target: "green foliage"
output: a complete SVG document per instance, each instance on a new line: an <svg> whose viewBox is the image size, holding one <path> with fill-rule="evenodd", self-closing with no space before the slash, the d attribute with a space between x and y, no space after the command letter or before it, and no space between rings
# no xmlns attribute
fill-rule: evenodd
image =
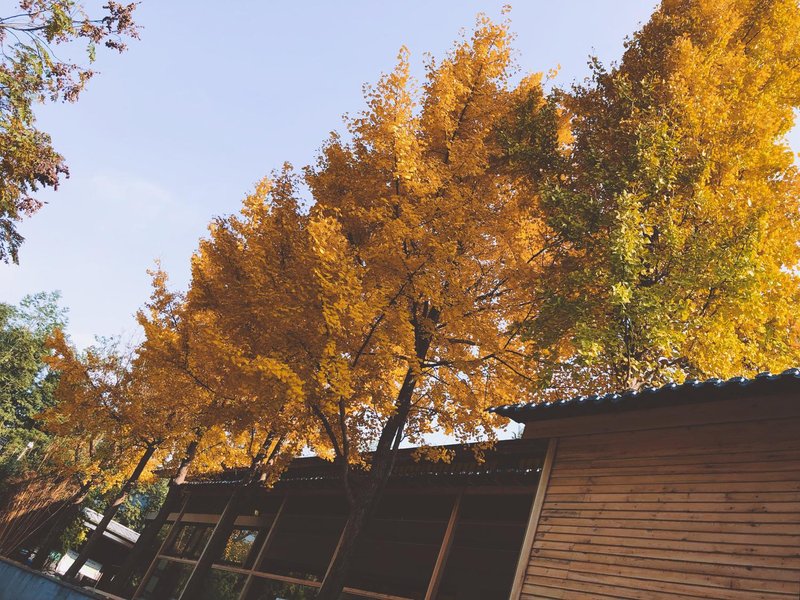
<svg viewBox="0 0 800 600"><path fill-rule="evenodd" d="M63 157L52 147L50 136L35 127L34 104L49 101L75 101L94 73L85 65L60 59L63 51L56 52L55 47L61 45L70 46L83 42L88 63L94 62L97 43L103 43L107 47L121 52L126 48L121 39L138 35L131 16L136 4L123 5L110 0L104 7L104 14L98 18L91 18L75 0L20 0L18 9L12 9L7 17L0 17L0 260L17 262L19 247L23 240L16 227L19 220L36 212L43 204L33 195L42 188L56 188L60 178L68 173Z"/></svg>
<svg viewBox="0 0 800 600"><path fill-rule="evenodd" d="M608 71L595 61L592 81L559 97L571 115L574 138L562 171L549 179L541 203L549 227L566 243L552 254L548 270L532 291L541 308L529 324L529 341L551 359L540 375L555 394L625 388L692 377L747 375L762 370L779 371L800 361L797 322L800 221L800 179L785 137L794 122L794 109L800 105L800 8L795 0L665 0L642 30L629 39L622 62Z"/></svg>
<svg viewBox="0 0 800 600"><path fill-rule="evenodd" d="M139 483L134 490L126 499L116 516L115 520L137 531L141 532L144 528L146 515L159 509L165 500L169 488L167 479L158 479L149 483Z"/></svg>
<svg viewBox="0 0 800 600"><path fill-rule="evenodd" d="M23 298L19 306L0 304L0 435L5 440L0 455L0 460L5 463L19 456L31 441L34 445L33 449L26 453L26 458L36 457L48 436L37 427L34 416L54 403L53 393L57 380L57 375L48 369L44 361L49 352L47 345L48 336L57 328L63 327L66 321L66 311L58 306L59 295L55 293L41 293Z"/></svg>
<svg viewBox="0 0 800 600"><path fill-rule="evenodd" d="M168 490L168 481L164 479L157 479L148 483L139 482L128 495L115 516L114 520L140 533L144 528L146 514L158 510L166 498ZM107 490L98 488L88 496L84 505L101 513L105 510L109 503L115 499L120 492L121 484Z"/></svg>
<svg viewBox="0 0 800 600"><path fill-rule="evenodd" d="M63 532L59 535L58 545L54 550L63 555L70 549L75 549L80 547L86 541L88 531L84 524L82 517L75 517L65 528Z"/></svg>

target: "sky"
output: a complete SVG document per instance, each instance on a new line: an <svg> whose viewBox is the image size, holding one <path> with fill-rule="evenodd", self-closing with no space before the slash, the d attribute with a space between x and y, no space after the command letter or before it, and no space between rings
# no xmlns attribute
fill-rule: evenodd
<svg viewBox="0 0 800 600"><path fill-rule="evenodd" d="M401 45L409 47L418 77L422 72L423 52L441 56L452 46L462 28L470 29L481 11L499 20L503 2L458 0L368 1L246 1L225 3L191 0L142 0L136 14L142 35L123 56L102 52L95 66L99 73L76 104L44 105L38 110L39 127L52 135L56 149L65 156L72 175L55 191L39 195L48 204L19 228L25 239L18 265L0 265L0 301L15 303L31 292L58 290L69 313L68 333L79 347L90 345L95 335L137 337L134 314L150 295L148 270L158 259L169 272L173 286L182 289L188 285L190 258L212 217L234 213L255 183L288 160L298 168L313 161L320 146L332 130L342 130L341 115L363 109L362 87L393 67ZM587 58L592 53L608 64L622 57L624 39L646 21L657 3L653 0L529 0L516 2L510 14L521 73L560 69L555 83L565 87L588 76ZM8 13L14 2L0 0L0 14Z"/></svg>

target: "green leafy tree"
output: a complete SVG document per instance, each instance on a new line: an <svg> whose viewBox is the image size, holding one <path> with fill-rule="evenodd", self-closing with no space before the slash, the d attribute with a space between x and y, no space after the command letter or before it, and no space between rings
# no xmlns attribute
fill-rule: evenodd
<svg viewBox="0 0 800 600"><path fill-rule="evenodd" d="M55 293L39 293L24 298L18 306L0 303L0 435L3 439L2 460L6 462L19 457L23 453L28 454L28 444L33 443L37 447L41 447L48 437L37 427L34 416L54 403L53 393L58 377L48 369L44 359L48 354L47 339L56 328L63 327L66 321L66 311L58 306L59 295Z"/></svg>
<svg viewBox="0 0 800 600"><path fill-rule="evenodd" d="M74 510L69 512L68 518L62 519L60 523L53 523L53 532L56 542L48 547L46 538L40 544L40 550L48 555L44 558L49 558L54 551L62 555L70 549L77 549L87 540L88 530L81 512L83 506L102 513L106 507L119 493L121 486L117 485L110 490L104 490L97 486L83 497L80 506L76 505ZM121 505L115 517L116 521L138 532L143 531L146 516L149 512L158 510L165 500L168 489L167 480L159 479L149 482L137 483ZM46 561L42 561L40 568L44 566Z"/></svg>
<svg viewBox="0 0 800 600"><path fill-rule="evenodd" d="M572 116L574 140L562 171L543 197L542 206L549 226L565 243L550 255L547 272L533 292L542 308L530 322L529 335L544 359L540 375L554 394L625 388L692 377L729 376L787 368L800 360L797 332L798 282L796 267L800 258L800 179L785 135L794 125L794 110L800 103L800 7L795 0L664 0L647 24L629 40L621 63L608 71L595 61L593 80L560 97Z"/></svg>
<svg viewBox="0 0 800 600"><path fill-rule="evenodd" d="M115 521L136 531L141 531L145 524L146 515L151 511L158 510L166 497L168 489L168 483L166 479L154 479L150 481L137 482L128 494L114 518ZM108 490L97 488L87 496L85 506L101 513L105 510L106 506L113 501L120 491L121 485L116 485Z"/></svg>
<svg viewBox="0 0 800 600"><path fill-rule="evenodd" d="M35 127L34 105L48 101L75 102L94 72L85 65L60 58L76 45L83 45L87 62L93 63L98 44L120 52L125 50L124 38L138 37L133 18L134 4L124 5L110 0L104 7L102 14L91 16L75 0L20 0L18 8L0 19L0 260L18 262L18 248L23 240L17 229L17 222L39 210L42 204L34 195L41 188L56 188L61 177L69 174L63 158L53 147L50 136Z"/></svg>

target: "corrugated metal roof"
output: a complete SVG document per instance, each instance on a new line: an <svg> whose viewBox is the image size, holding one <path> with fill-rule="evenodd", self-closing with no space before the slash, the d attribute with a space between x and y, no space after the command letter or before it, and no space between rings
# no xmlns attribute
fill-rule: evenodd
<svg viewBox="0 0 800 600"><path fill-rule="evenodd" d="M493 448L485 451L484 460L481 464L476 461L471 445L451 445L442 447L453 451L453 460L449 463L418 460L414 457L415 448L400 449L388 484L406 487L413 485L422 486L485 484L502 483L509 485L527 485L536 483L544 457L546 445L537 440L504 440L497 442ZM275 485L275 489L296 488L321 488L340 485L341 473L339 467L328 461L315 457L305 457L294 460ZM236 484L243 480L244 471L240 469L228 469L218 473L188 481L183 485Z"/></svg>
<svg viewBox="0 0 800 600"><path fill-rule="evenodd" d="M138 539L140 534L116 521L112 520L108 525L104 533L107 537L116 538L120 541L128 542L134 545ZM88 507L84 507L83 511L85 519L92 530L102 520L103 515Z"/></svg>
<svg viewBox="0 0 800 600"><path fill-rule="evenodd" d="M779 374L761 373L751 378L737 377L725 380L715 378L702 381L691 379L681 384L672 383L659 387L653 387L596 395L581 396L549 402L532 402L492 407L489 411L512 419L518 423L639 409L668 405L689 404L737 397L743 395L767 394L792 392L800 394L800 368L791 368Z"/></svg>

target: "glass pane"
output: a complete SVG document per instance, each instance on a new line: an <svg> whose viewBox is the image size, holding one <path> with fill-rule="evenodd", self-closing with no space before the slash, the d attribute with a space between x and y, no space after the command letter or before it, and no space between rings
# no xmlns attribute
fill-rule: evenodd
<svg viewBox="0 0 800 600"><path fill-rule="evenodd" d="M302 585L271 580L267 579L259 578L255 579L245 600L304 600L316 598L316 588Z"/></svg>
<svg viewBox="0 0 800 600"><path fill-rule="evenodd" d="M124 586L121 591L123 596L127 598L133 595L133 594L138 587L149 565L148 561L143 561L143 563L136 566L132 572L129 579L124 584ZM148 560L152 561L152 557Z"/></svg>
<svg viewBox="0 0 800 600"><path fill-rule="evenodd" d="M166 552L167 555L194 559L199 557L212 532L213 526L206 524L181 524L178 531L169 548Z"/></svg>
<svg viewBox="0 0 800 600"><path fill-rule="evenodd" d="M150 563L154 558L156 553L161 547L163 542L172 526L171 521L162 525L151 544L144 552L138 564L134 569L129 578L125 583L122 591L122 595L128 597L132 595L138 587Z"/></svg>
<svg viewBox="0 0 800 600"><path fill-rule="evenodd" d="M518 557L524 536L532 500L529 495L475 495L462 497L461 508L454 535L452 544L436 600L505 600L509 596Z"/></svg>
<svg viewBox="0 0 800 600"><path fill-rule="evenodd" d="M427 496L419 494L395 494L385 496L365 530L356 552L353 566L346 582L347 587L361 590L389 594L409 598L424 598L454 502L454 496Z"/></svg>
<svg viewBox="0 0 800 600"><path fill-rule="evenodd" d="M173 525L174 522L170 521L171 522L165 522L160 528L157 534L156 534L153 546L155 549L159 548L166 538Z"/></svg>
<svg viewBox="0 0 800 600"><path fill-rule="evenodd" d="M237 600L243 588L246 581L246 575L242 574L225 571L218 569L212 569L210 572L203 585L203 592L201 596L201 600Z"/></svg>
<svg viewBox="0 0 800 600"><path fill-rule="evenodd" d="M187 582L193 568L193 565L176 562L164 559L160 559L157 564L146 584L143 592L140 597L145 600L177 600L180 593Z"/></svg>
<svg viewBox="0 0 800 600"><path fill-rule="evenodd" d="M227 542L220 561L227 564L244 565L254 545L259 533L258 529L235 528L232 532Z"/></svg>
<svg viewBox="0 0 800 600"><path fill-rule="evenodd" d="M266 554L258 567L260 571L314 581L319 581L324 575L337 544L344 524L347 507L344 500L336 497L298 496L289 499L283 512L275 525L276 529Z"/></svg>

